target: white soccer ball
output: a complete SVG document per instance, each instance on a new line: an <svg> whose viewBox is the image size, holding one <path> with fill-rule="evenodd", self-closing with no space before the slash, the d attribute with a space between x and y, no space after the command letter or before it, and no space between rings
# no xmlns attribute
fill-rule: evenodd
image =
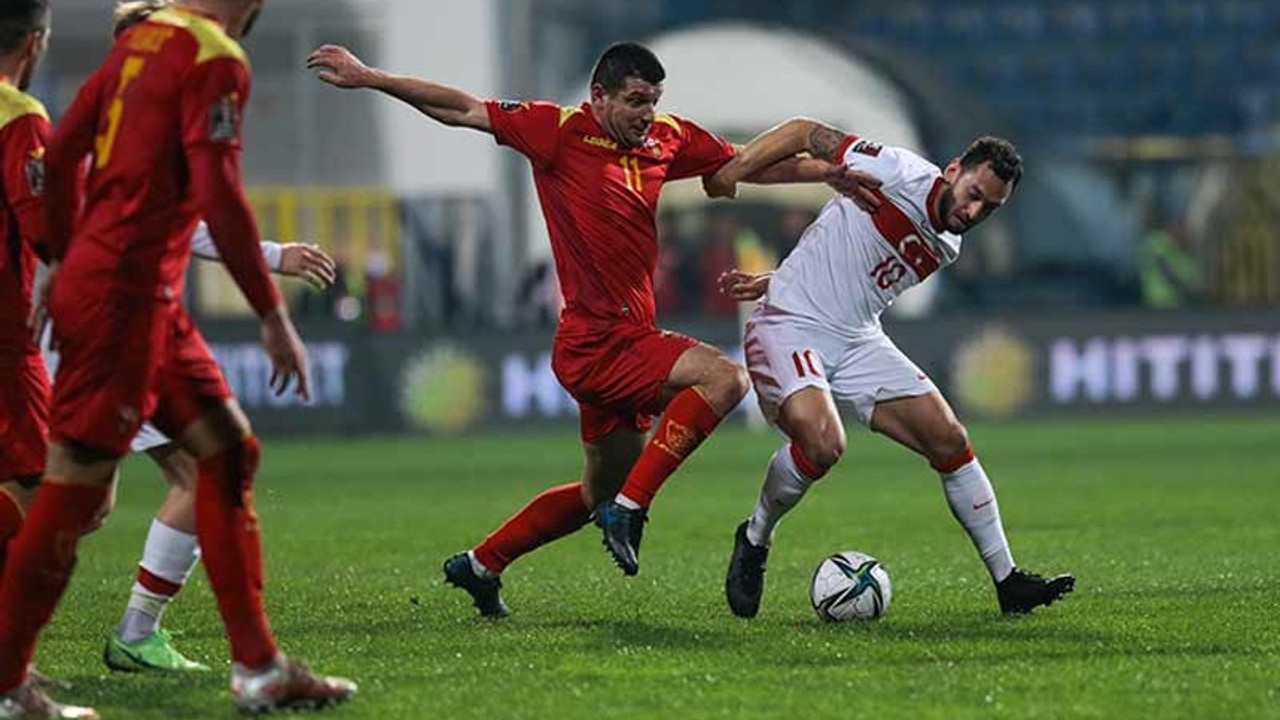
<svg viewBox="0 0 1280 720"><path fill-rule="evenodd" d="M884 566L875 558L859 552L847 551L835 554L822 561L815 571L811 584L811 602L819 618L828 622L840 622L852 620L874 620L888 612L892 593L889 574Z"/></svg>

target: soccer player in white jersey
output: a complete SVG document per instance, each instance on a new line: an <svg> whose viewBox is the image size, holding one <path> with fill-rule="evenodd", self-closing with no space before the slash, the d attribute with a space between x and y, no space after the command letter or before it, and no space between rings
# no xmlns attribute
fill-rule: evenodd
<svg viewBox="0 0 1280 720"><path fill-rule="evenodd" d="M162 472L168 485L168 494L151 522L126 610L117 629L108 639L102 659L113 670L130 672L147 671L174 672L207 671L208 667L185 657L173 646L171 635L160 626L164 611L184 585L199 559L195 520L196 459L150 423L146 423L131 443L130 451L147 454ZM334 260L316 246L297 243L282 243L266 240L260 243L264 258L272 272L305 280L318 289L324 289L334 282L336 269ZM206 224L201 221L192 236L192 254L202 259L218 262L220 258ZM41 344L50 375L55 373L58 360L56 351L50 347L50 334L45 331ZM100 528L115 505L114 485L107 502L101 509L90 530Z"/></svg>
<svg viewBox="0 0 1280 720"><path fill-rule="evenodd" d="M880 206L867 213L839 195L829 202L776 272L754 275L731 270L721 278L721 291L739 300L762 299L747 325L744 338L747 364L764 413L789 439L772 457L755 511L737 530L726 583L726 596L732 612L741 617L755 617L762 600L765 564L777 523L842 456L847 440L836 402L852 406L860 422L922 455L940 475L948 505L973 542L992 576L1002 613L1023 613L1061 598L1075 587L1073 575L1044 578L1015 567L992 486L971 445L966 430L932 381L892 343L881 327L880 314L901 294L957 258L963 234L1006 203L1023 174L1022 161L1011 142L983 136L942 169L903 148L886 147L807 119L793 119L759 136L705 184L711 196L732 196L737 180L783 157L802 152L870 174L882 181Z"/></svg>

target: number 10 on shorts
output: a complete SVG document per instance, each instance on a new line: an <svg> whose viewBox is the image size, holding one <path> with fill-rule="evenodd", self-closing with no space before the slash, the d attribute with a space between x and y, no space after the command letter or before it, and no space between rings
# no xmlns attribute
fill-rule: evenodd
<svg viewBox="0 0 1280 720"><path fill-rule="evenodd" d="M812 350L804 350L792 352L792 357L798 376L802 378L806 376L806 370L815 377L822 377L822 374L814 360Z"/></svg>

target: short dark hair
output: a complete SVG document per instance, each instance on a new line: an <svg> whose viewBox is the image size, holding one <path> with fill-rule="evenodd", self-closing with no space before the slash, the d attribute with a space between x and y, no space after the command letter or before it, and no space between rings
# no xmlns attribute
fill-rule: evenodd
<svg viewBox="0 0 1280 720"><path fill-rule="evenodd" d="M611 96L624 88L628 77L636 77L653 84L661 83L665 78L665 70L655 54L647 48L637 43L629 42L620 42L609 46L602 54L597 62L591 77L591 85L600 84Z"/></svg>
<svg viewBox="0 0 1280 720"><path fill-rule="evenodd" d="M118 36L130 28L144 21L156 12L167 8L172 4L171 0L121 0L116 6L113 13L115 25L113 29L113 36Z"/></svg>
<svg viewBox="0 0 1280 720"><path fill-rule="evenodd" d="M48 0L4 0L0 5L0 53L7 54L18 49L32 31L47 31L50 21L50 10Z"/></svg>
<svg viewBox="0 0 1280 720"><path fill-rule="evenodd" d="M1009 184L1011 188L1016 187L1024 173L1023 162L1016 148L1009 140L991 136L982 136L973 141L961 157L960 164L963 170L969 170L980 166L985 163L989 163L992 171L999 179Z"/></svg>

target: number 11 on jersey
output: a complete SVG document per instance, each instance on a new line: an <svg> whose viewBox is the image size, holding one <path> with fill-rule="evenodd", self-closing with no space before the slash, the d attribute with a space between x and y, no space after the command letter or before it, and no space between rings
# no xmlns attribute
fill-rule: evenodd
<svg viewBox="0 0 1280 720"><path fill-rule="evenodd" d="M643 185L639 159L638 157L630 155L625 155L619 158L624 171L624 178L628 189L638 192L643 191Z"/></svg>

